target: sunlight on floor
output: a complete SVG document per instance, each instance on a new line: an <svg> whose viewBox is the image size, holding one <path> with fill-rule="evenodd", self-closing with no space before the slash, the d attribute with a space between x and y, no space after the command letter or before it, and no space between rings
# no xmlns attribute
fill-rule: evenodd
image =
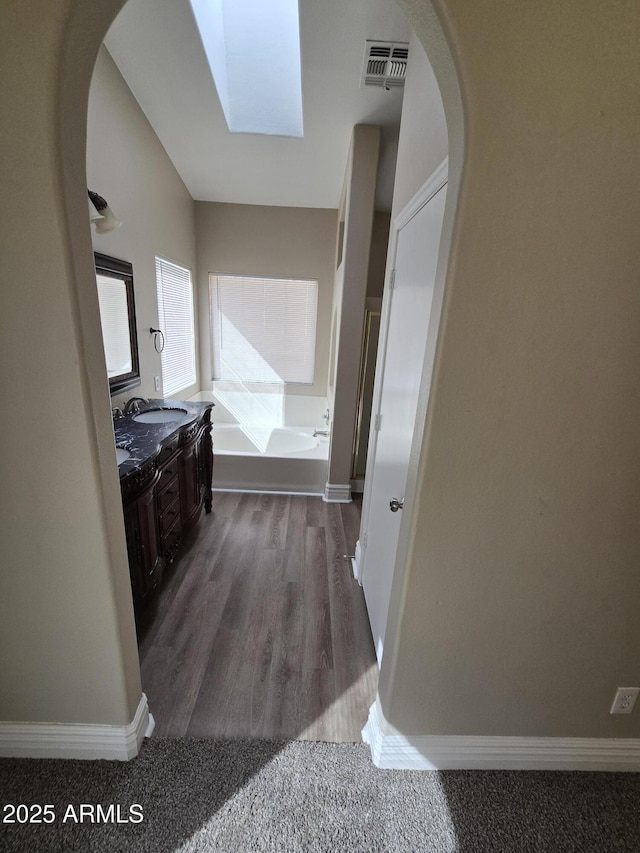
<svg viewBox="0 0 640 853"><path fill-rule="evenodd" d="M377 687L378 675L378 664L373 664L341 695L329 706L308 726L296 737L297 740L322 741L337 743L348 743L354 741L346 734L345 721L352 721L360 716L363 721L362 725L365 725L369 709L362 705L362 696L375 696Z"/></svg>
<svg viewBox="0 0 640 853"><path fill-rule="evenodd" d="M440 853L457 853L460 849L442 775L437 772L380 770L373 765L367 748L363 745L287 742L271 754L262 753L264 742L254 742L254 747L261 758L238 782L222 805L212 804L212 813L188 839L175 848L175 853L194 853L207 850L304 851L357 851L374 850L387 851L436 850ZM248 741L242 758L249 759L253 745Z"/></svg>

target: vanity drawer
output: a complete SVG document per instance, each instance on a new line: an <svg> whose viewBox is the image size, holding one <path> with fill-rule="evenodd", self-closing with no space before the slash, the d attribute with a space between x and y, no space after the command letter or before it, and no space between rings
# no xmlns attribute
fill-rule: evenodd
<svg viewBox="0 0 640 853"><path fill-rule="evenodd" d="M176 493L176 496L172 503L160 513L160 533L163 537L180 517L180 506L179 497Z"/></svg>
<svg viewBox="0 0 640 853"><path fill-rule="evenodd" d="M157 488L159 492L163 490L178 473L178 458L176 457L163 469L159 479Z"/></svg>
<svg viewBox="0 0 640 853"><path fill-rule="evenodd" d="M158 512L162 514L179 496L179 479L175 477L170 480L158 494Z"/></svg>
<svg viewBox="0 0 640 853"><path fill-rule="evenodd" d="M176 435L168 441L164 443L158 456L158 464L162 465L164 461L170 458L175 453L179 446L180 436Z"/></svg>

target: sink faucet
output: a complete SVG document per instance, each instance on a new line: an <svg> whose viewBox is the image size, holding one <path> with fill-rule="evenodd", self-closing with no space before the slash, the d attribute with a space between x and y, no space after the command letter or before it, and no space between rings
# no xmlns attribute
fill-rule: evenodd
<svg viewBox="0 0 640 853"><path fill-rule="evenodd" d="M119 418L123 418L123 413L120 407L113 407L112 410L112 415L113 419Z"/></svg>
<svg viewBox="0 0 640 853"><path fill-rule="evenodd" d="M140 411L140 404L147 404L148 400L144 398L140 397L131 397L127 402L124 407L123 411L125 415L132 413L132 412L137 413Z"/></svg>

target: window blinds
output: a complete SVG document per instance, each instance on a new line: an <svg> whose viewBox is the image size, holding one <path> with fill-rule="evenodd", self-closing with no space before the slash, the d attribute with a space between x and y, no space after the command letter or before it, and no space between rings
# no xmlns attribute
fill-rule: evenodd
<svg viewBox="0 0 640 853"><path fill-rule="evenodd" d="M210 274L210 313L213 359L213 379L218 380L307 384L313 384L317 312L317 281L225 276Z"/></svg>
<svg viewBox="0 0 640 853"><path fill-rule="evenodd" d="M165 344L161 355L163 394L168 396L184 389L196 382L196 367L193 298L191 275L190 271L164 259L156 257L156 275L159 321L160 327L164 334Z"/></svg>

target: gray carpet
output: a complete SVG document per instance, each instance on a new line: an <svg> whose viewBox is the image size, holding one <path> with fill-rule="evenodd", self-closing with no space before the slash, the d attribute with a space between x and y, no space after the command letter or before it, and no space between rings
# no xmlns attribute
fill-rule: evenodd
<svg viewBox="0 0 640 853"><path fill-rule="evenodd" d="M227 853L250 851L371 851L459 853L506 851L640 851L640 774L516 772L446 772L380 771L372 766L367 746L302 742L179 740L147 740L139 757L130 763L0 759L0 804L54 804L55 823L34 825L0 824L0 851L151 851L223 851ZM81 804L100 805L112 822L96 824L74 822ZM144 818L141 823L116 823L106 809L119 804L121 821L137 814L129 806L140 803Z"/></svg>

